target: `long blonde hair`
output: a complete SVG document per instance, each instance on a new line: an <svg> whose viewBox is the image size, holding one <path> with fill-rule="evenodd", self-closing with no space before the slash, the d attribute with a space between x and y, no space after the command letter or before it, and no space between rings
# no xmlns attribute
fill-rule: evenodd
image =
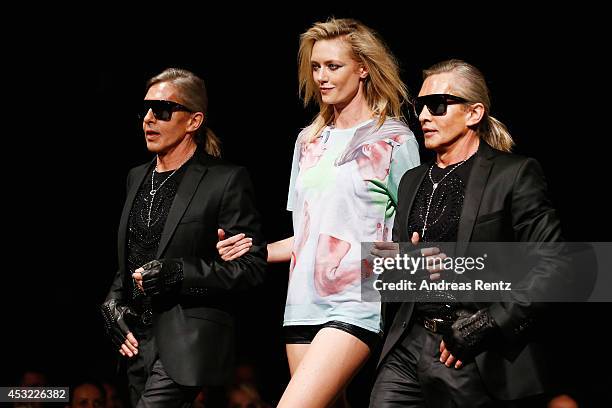
<svg viewBox="0 0 612 408"><path fill-rule="evenodd" d="M452 59L438 63L423 71L423 79L436 74L449 73L455 74L459 79L453 87L453 93L473 103L479 102L485 106L485 113L477 128L478 135L488 144L494 148L502 151L511 152L514 142L506 126L494 117L490 115L491 106L490 93L485 81L483 74L474 66L464 61L456 59Z"/></svg>
<svg viewBox="0 0 612 408"><path fill-rule="evenodd" d="M185 106L195 112L202 112L206 118L208 103L207 93L204 81L196 75L188 70L177 68L168 68L159 74L151 78L147 83L146 90L159 83L168 82L178 89L181 102ZM215 157L220 157L221 153L221 143L219 139L210 128L202 124L195 134L195 142L205 150L205 152Z"/></svg>
<svg viewBox="0 0 612 408"><path fill-rule="evenodd" d="M369 75L365 80L364 93L369 108L378 118L378 127L382 126L387 116L402 120L403 116L401 110L403 104L409 101L408 91L399 74L398 63L393 55L375 31L353 19L338 19L332 18L325 22L318 22L301 35L298 60L299 92L306 107L313 99L319 105L319 113L310 125L308 131L303 133L305 142L315 140L326 125L330 124L333 119L333 106L323 103L318 86L313 78L311 60L312 50L316 41L340 38L348 44L352 51L353 59L367 68Z"/></svg>

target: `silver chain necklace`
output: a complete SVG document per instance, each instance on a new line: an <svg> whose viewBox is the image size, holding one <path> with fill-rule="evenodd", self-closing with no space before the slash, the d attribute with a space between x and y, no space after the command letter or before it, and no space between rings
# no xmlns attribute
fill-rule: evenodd
<svg viewBox="0 0 612 408"><path fill-rule="evenodd" d="M433 187L427 204L426 213L422 230L421 239L424 239L427 229L427 225L428 217L430 212L430 208L433 198L435 192L438 186L442 183L444 179L460 166L466 162L472 156L470 156L457 164L441 178L438 182L434 182L432 175L432 170L436 163L432 164L428 172L429 178L431 182Z"/></svg>
<svg viewBox="0 0 612 408"><path fill-rule="evenodd" d="M147 226L149 229L151 222L151 215L153 203L155 196L160 189L186 162L190 160L193 155L193 153L180 165L165 179L161 183L157 188L153 188L154 186L154 175L157 171L157 163L151 174L151 189L149 193L151 196L149 205L148 214Z"/></svg>

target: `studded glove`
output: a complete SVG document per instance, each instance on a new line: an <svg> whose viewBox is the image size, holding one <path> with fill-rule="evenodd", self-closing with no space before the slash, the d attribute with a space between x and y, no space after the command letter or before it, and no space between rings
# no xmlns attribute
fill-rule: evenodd
<svg viewBox="0 0 612 408"><path fill-rule="evenodd" d="M499 331L498 327L493 318L489 313L487 309L482 309L473 314L464 310L460 310L456 312L458 318L448 331L443 334L443 339L448 350L458 359L464 361L471 359L485 350L494 340Z"/></svg>
<svg viewBox="0 0 612 408"><path fill-rule="evenodd" d="M101 310L104 321L106 331L114 344L119 348L126 341L126 337L130 330L127 323L133 323L138 319L138 315L128 306L123 305L119 305L117 299L110 299L101 304Z"/></svg>
<svg viewBox="0 0 612 408"><path fill-rule="evenodd" d="M145 295L154 296L171 292L177 288L183 279L183 272L182 263L178 261L168 260L152 260L141 267L145 270L142 273L142 283Z"/></svg>

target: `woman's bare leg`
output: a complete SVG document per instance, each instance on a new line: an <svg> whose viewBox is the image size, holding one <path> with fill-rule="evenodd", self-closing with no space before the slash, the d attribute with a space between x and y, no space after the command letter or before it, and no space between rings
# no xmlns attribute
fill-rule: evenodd
<svg viewBox="0 0 612 408"><path fill-rule="evenodd" d="M311 344L286 344L286 349L289 367L292 378L303 358L306 354Z"/></svg>
<svg viewBox="0 0 612 408"><path fill-rule="evenodd" d="M338 406L345 406L346 399L343 394L344 389L359 369L366 361L370 353L368 346L353 335L334 328L323 328L317 334L310 345L298 351L294 346L305 346L303 345L287 345L290 368L292 377L277 407L284 408L327 408L339 397L337 402Z"/></svg>

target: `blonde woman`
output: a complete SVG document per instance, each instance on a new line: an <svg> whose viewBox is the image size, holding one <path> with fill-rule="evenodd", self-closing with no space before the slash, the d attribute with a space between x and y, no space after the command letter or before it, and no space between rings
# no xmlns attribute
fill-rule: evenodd
<svg viewBox="0 0 612 408"><path fill-rule="evenodd" d="M402 120L401 107L408 98L407 91L399 76L397 63L385 45L374 31L355 20L332 19L314 25L301 36L299 55L299 85L306 105L314 101L320 108L318 115L298 136L294 153L287 207L293 214L294 236L268 245L268 262L290 262L290 275L284 322L287 355L292 378L281 399L279 407L308 407L347 406L344 390L382 336L380 302L361 301L361 265L360 242L389 241L395 212L397 187L401 176L409 169L419 164L418 145L412 133ZM232 260L248 251L249 240L241 234L219 242L218 249L223 259Z"/></svg>

